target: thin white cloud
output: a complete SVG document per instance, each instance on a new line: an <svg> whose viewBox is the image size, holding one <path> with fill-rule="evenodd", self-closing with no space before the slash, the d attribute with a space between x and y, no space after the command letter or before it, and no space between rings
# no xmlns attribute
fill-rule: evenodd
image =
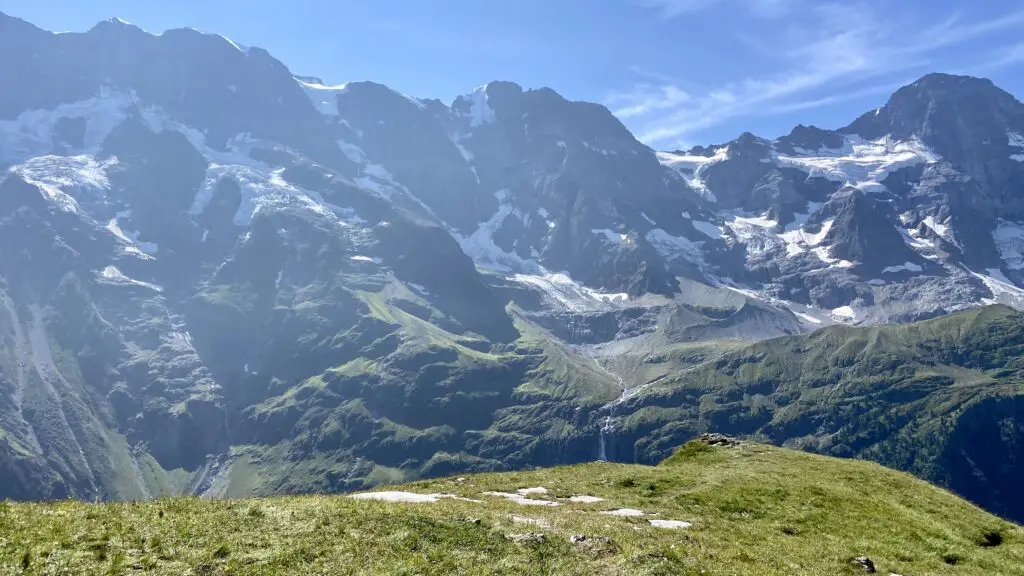
<svg viewBox="0 0 1024 576"><path fill-rule="evenodd" d="M642 5L660 11L663 18L669 19L686 14L701 11L717 4L724 0L642 0Z"/></svg>
<svg viewBox="0 0 1024 576"><path fill-rule="evenodd" d="M802 20L779 33L781 37L764 39L765 44L774 43L781 70L763 77L752 77L711 88L679 90L677 82L665 82L659 85L639 84L631 89L613 93L605 102L636 129L640 140L652 145L685 139L692 140L696 133L743 116L781 114L794 111L827 106L894 89L892 75L925 69L939 50L987 37L994 33L1024 26L1024 9L987 20L966 22L958 13L929 26L918 21L913 28L891 14L878 15L865 3L836 2L804 5ZM1024 61L1024 46L1008 47L992 64L998 68ZM657 0L665 11L706 9L711 7L700 2ZM890 79L864 89L856 84L885 77ZM661 75L645 72L647 80ZM750 4L762 4L764 0L750 0Z"/></svg>
<svg viewBox="0 0 1024 576"><path fill-rule="evenodd" d="M691 97L687 92L672 84L653 86L646 84L641 84L633 87L629 93L612 93L605 102L613 106L618 102L626 104L613 110L614 114L621 118L627 118L644 115L659 110L669 109L690 101Z"/></svg>
<svg viewBox="0 0 1024 576"><path fill-rule="evenodd" d="M994 72L1001 69L1017 65L1024 63L1024 42L999 48L982 62L967 71L972 74L986 74Z"/></svg>
<svg viewBox="0 0 1024 576"><path fill-rule="evenodd" d="M782 114L823 107L856 100L870 96L892 93L899 88L913 82L913 78L901 82L893 83L887 83L853 91L847 91L815 99L784 103L770 108L766 113L773 114Z"/></svg>
<svg viewBox="0 0 1024 576"><path fill-rule="evenodd" d="M705 10L726 3L741 7L747 10L753 15L766 18L776 18L785 14L796 0L640 0L642 6L658 10L663 18L669 19Z"/></svg>

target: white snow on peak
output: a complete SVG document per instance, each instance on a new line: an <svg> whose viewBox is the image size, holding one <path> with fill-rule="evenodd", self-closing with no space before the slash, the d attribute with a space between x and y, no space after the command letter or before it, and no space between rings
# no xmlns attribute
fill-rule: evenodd
<svg viewBox="0 0 1024 576"><path fill-rule="evenodd" d="M40 188L63 210L69 212L78 212L78 199L102 199L111 187L105 170L117 165L117 158L113 157L103 162L99 162L91 156L84 155L67 157L47 155L30 159L24 163L13 166L9 169L10 173L20 176L23 180Z"/></svg>
<svg viewBox="0 0 1024 576"><path fill-rule="evenodd" d="M698 231L712 239L719 239L723 238L723 229L719 226L708 222L696 220L691 220L692 226Z"/></svg>
<svg viewBox="0 0 1024 576"><path fill-rule="evenodd" d="M474 155L465 148L461 143L461 141L466 139L468 135L460 134L450 134L449 137L460 153L466 162L472 163L474 159Z"/></svg>
<svg viewBox="0 0 1024 576"><path fill-rule="evenodd" d="M530 273L538 273L541 269L534 261L525 259L513 252L506 252L494 243L494 237L497 233L508 216L513 215L521 219L524 217L508 200L509 195L507 190L501 189L494 194L500 204L497 211L488 221L481 223L475 231L468 235L453 233L454 238L458 241L464 252L480 265L500 271L514 271Z"/></svg>
<svg viewBox="0 0 1024 576"><path fill-rule="evenodd" d="M159 292L163 291L162 287L150 283L144 282L130 278L125 275L117 268L113 266L108 266L100 272L100 276L104 279L111 282L120 284L133 285L147 288Z"/></svg>
<svg viewBox="0 0 1024 576"><path fill-rule="evenodd" d="M238 51L246 55L248 55L250 51L250 47L240 45L235 42L226 36L218 34L216 35L222 39Z"/></svg>
<svg viewBox="0 0 1024 576"><path fill-rule="evenodd" d="M727 228L731 231L731 235L743 242L746 246L748 255L754 255L762 253L780 244L779 236L773 232L779 223L764 216L727 215L723 219Z"/></svg>
<svg viewBox="0 0 1024 576"><path fill-rule="evenodd" d="M208 168L205 180L196 196L189 213L194 216L201 215L211 200L214 191L222 179L230 179L237 183L242 193L242 201L232 220L237 226L248 226L257 212L263 208L271 205L298 204L324 215L334 215L317 193L300 189L286 182L281 176L282 170L275 170L265 167L211 164Z"/></svg>
<svg viewBox="0 0 1024 576"><path fill-rule="evenodd" d="M731 224L741 224L763 228L774 228L778 226L778 222L770 219L763 215L751 217L736 215Z"/></svg>
<svg viewBox="0 0 1024 576"><path fill-rule="evenodd" d="M594 234L602 236L611 244L627 244L631 242L630 238L628 234L616 232L610 229L593 229L590 231Z"/></svg>
<svg viewBox="0 0 1024 576"><path fill-rule="evenodd" d="M907 262L901 265L890 266L883 269L882 272L883 274L888 273L896 273L904 271L915 272L920 272L924 269L919 265L911 262Z"/></svg>
<svg viewBox="0 0 1024 576"><path fill-rule="evenodd" d="M105 228L109 231L115 236L127 244L133 244L132 239L127 236L121 229L119 226L116 218L112 218L108 223Z"/></svg>
<svg viewBox="0 0 1024 576"><path fill-rule="evenodd" d="M1019 133L1011 132L1007 134L1009 145L1022 150L1022 154L1015 154L1010 156L1011 159L1020 162L1024 162L1024 135Z"/></svg>
<svg viewBox="0 0 1024 576"><path fill-rule="evenodd" d="M717 203L717 198L704 182L704 176L708 168L729 158L729 146L724 146L714 150L715 154L709 157L696 155L678 154L667 152L657 152L656 156L662 165L673 170L676 174L685 180L688 185L706 200Z"/></svg>
<svg viewBox="0 0 1024 576"><path fill-rule="evenodd" d="M335 86L325 86L321 84L306 82L302 80L296 79L296 81L319 112L327 116L339 116L337 101L337 95L343 92L347 89L347 84L343 84Z"/></svg>
<svg viewBox="0 0 1024 576"><path fill-rule="evenodd" d="M17 162L40 156L51 154L55 151L54 128L61 119L84 119L86 127L83 149L75 151L90 156L95 156L109 133L128 117L128 109L133 105L134 95L102 86L98 94L83 101L62 104L51 110L30 110L22 112L16 119L0 121L0 161Z"/></svg>
<svg viewBox="0 0 1024 576"><path fill-rule="evenodd" d="M350 256L350 260L354 261L371 263L376 264L380 264L381 260L377 258L370 257L363 255Z"/></svg>
<svg viewBox="0 0 1024 576"><path fill-rule="evenodd" d="M790 310L793 314L805 322L812 324L822 324L823 321L808 314L794 310Z"/></svg>
<svg viewBox="0 0 1024 576"><path fill-rule="evenodd" d="M983 274L968 270L973 276L981 280L993 295L993 299L982 299L983 304L1003 303L1019 309L1024 308L1024 291L1015 285L998 269L986 269L987 274Z"/></svg>
<svg viewBox="0 0 1024 576"><path fill-rule="evenodd" d="M905 167L936 162L940 157L917 139L894 142L887 136L874 141L867 141L857 135L845 136L844 147L837 149L823 149L805 154L789 155L775 153L775 161L780 166L797 168L813 176L821 177L870 192L875 192L885 189L881 182L893 171Z"/></svg>
<svg viewBox="0 0 1024 576"><path fill-rule="evenodd" d="M702 249L703 241L694 242L684 237L674 236L659 227L649 231L645 236L647 240L658 253L667 260L675 260L680 258L698 265L703 265L704 257Z"/></svg>
<svg viewBox="0 0 1024 576"><path fill-rule="evenodd" d="M1014 270L1024 269L1024 226L1017 223L1005 221L1000 221L993 233L993 237L1002 259L1007 268Z"/></svg>
<svg viewBox="0 0 1024 576"><path fill-rule="evenodd" d="M361 148L346 141L342 140L338 140L336 143L348 159L354 163L361 165L367 161L365 154Z"/></svg>
<svg viewBox="0 0 1024 576"><path fill-rule="evenodd" d="M772 229L747 224L740 222L733 221L727 223L731 236L741 243L745 248L748 259L753 258L770 251L780 246L788 246Z"/></svg>
<svg viewBox="0 0 1024 576"><path fill-rule="evenodd" d="M463 158L469 165L470 169L473 174L475 179L478 184L481 182L475 166L473 165L474 159L474 155L462 145L462 141L469 137L468 135L462 134L449 134L449 138L455 146Z"/></svg>
<svg viewBox="0 0 1024 576"><path fill-rule="evenodd" d="M851 306L844 306L833 309L831 312L832 317L843 322L854 322L857 317L856 313Z"/></svg>
<svg viewBox="0 0 1024 576"><path fill-rule="evenodd" d="M567 274L553 274L545 273L532 275L522 274L515 275L513 279L521 283L530 285L540 290L548 300L550 304L561 310L571 312L581 312L610 309L629 302L629 294L621 293L603 293L584 286L574 281Z"/></svg>
<svg viewBox="0 0 1024 576"><path fill-rule="evenodd" d="M939 236L948 241L953 242L954 240L950 227L947 223L940 223L935 220L933 216L928 216L923 220L924 224L936 232Z"/></svg>
<svg viewBox="0 0 1024 576"><path fill-rule="evenodd" d="M618 152L602 148L592 145L588 141L584 141L583 144L584 147L590 150L598 153L604 156L613 156L618 154Z"/></svg>
<svg viewBox="0 0 1024 576"><path fill-rule="evenodd" d="M150 242L138 242L139 232L134 232L130 234L124 232L119 225L117 217L109 220L105 228L116 237L126 244L125 251L144 259L152 259L152 255L158 251L158 245Z"/></svg>
<svg viewBox="0 0 1024 576"><path fill-rule="evenodd" d="M496 116L489 104L488 85L485 85L478 88L466 97L470 100L470 125L474 127L478 127L484 124L491 123L496 121Z"/></svg>
<svg viewBox="0 0 1024 576"><path fill-rule="evenodd" d="M822 223L820 230L816 233L808 232L801 228L785 232L779 236L786 242L787 252L788 256L794 256L807 251L808 249L818 247L830 230L834 221L831 219Z"/></svg>
<svg viewBox="0 0 1024 576"><path fill-rule="evenodd" d="M935 243L933 240L926 238L920 238L917 229L905 229L898 226L893 226L903 237L905 243L909 246L916 250L921 251L921 250L928 251L935 249Z"/></svg>

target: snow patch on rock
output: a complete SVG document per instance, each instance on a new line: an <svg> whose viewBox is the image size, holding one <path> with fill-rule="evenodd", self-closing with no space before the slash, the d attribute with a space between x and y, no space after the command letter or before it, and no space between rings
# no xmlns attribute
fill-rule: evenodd
<svg viewBox="0 0 1024 576"><path fill-rule="evenodd" d="M469 110L470 124L473 127L478 127L496 121L496 116L489 104L488 84L475 89L471 94L461 97L469 100L470 104L470 112Z"/></svg>
<svg viewBox="0 0 1024 576"><path fill-rule="evenodd" d="M1018 162L1024 162L1024 135L1019 133L1011 132L1007 134L1009 146L1023 150L1021 154L1014 154L1010 156L1011 159Z"/></svg>
<svg viewBox="0 0 1024 576"><path fill-rule="evenodd" d="M655 154L662 165L670 169L681 178L704 199L711 202L717 202L717 198L704 182L704 177L708 168L729 158L729 146L725 146L715 149L713 156L705 156L659 152Z"/></svg>
<svg viewBox="0 0 1024 576"><path fill-rule="evenodd" d="M1003 274L1001 270L997 269L987 269L985 274L969 271L972 275L981 280L993 295L992 299L982 299L981 303L986 304L1002 303L1019 309L1024 308L1024 290L1018 287Z"/></svg>
<svg viewBox="0 0 1024 576"><path fill-rule="evenodd" d="M1007 267L1012 270L1017 270L1024 269L1024 227L1017 223L1004 221L1000 221L993 233L993 237L1001 258Z"/></svg>
<svg viewBox="0 0 1024 576"><path fill-rule="evenodd" d="M150 289L158 293L163 291L162 287L149 283L133 279L126 276L117 268L113 266L108 266L99 273L101 278L112 283L138 286Z"/></svg>
<svg viewBox="0 0 1024 576"><path fill-rule="evenodd" d="M335 117L339 116L337 96L347 90L347 84L343 84L335 86L326 86L318 83L308 82L302 80L296 79L296 81L318 111L325 116Z"/></svg>
<svg viewBox="0 0 1024 576"><path fill-rule="evenodd" d="M798 311L792 310L793 314L802 320L808 323L815 324L822 324L822 320L821 320L810 315Z"/></svg>
<svg viewBox="0 0 1024 576"><path fill-rule="evenodd" d="M691 220L692 227L698 231L712 239L722 239L724 232L722 227L708 222L696 220Z"/></svg>
<svg viewBox="0 0 1024 576"><path fill-rule="evenodd" d="M590 231L594 234L602 236L611 244L625 244L629 243L629 235L621 233L608 229L593 229Z"/></svg>
<svg viewBox="0 0 1024 576"><path fill-rule="evenodd" d="M881 183L891 172L905 167L937 162L940 158L930 148L916 139L893 143L888 136L874 141L867 141L857 135L845 136L844 147L837 149L823 149L807 154L787 155L775 153L775 161L779 166L798 168L813 177L821 177L870 192L883 191L884 187Z"/></svg>
<svg viewBox="0 0 1024 576"><path fill-rule="evenodd" d="M103 142L112 131L128 117L128 111L133 105L134 95L107 87L102 87L97 95L83 101L62 104L51 110L31 110L23 112L13 120L0 121L0 160L19 162L33 157L51 154L58 143L53 142L56 124L62 119L84 119L86 126L83 149L77 151L89 156L96 156Z"/></svg>
<svg viewBox="0 0 1024 576"><path fill-rule="evenodd" d="M924 224L935 232L941 237L946 240L952 242L954 241L949 225L946 223L940 223L935 220L933 216L928 216L923 220Z"/></svg>
<svg viewBox="0 0 1024 576"><path fill-rule="evenodd" d="M661 256L670 261L681 258L687 261L700 265L704 263L704 255L701 247L704 241L694 242L684 237L674 236L659 228L654 228L644 236L647 240Z"/></svg>
<svg viewBox="0 0 1024 576"><path fill-rule="evenodd" d="M41 187L55 188L67 193L76 198L84 200L88 197L95 199L102 199L110 189L107 171L118 164L118 160L115 156L101 162L91 155L63 156L45 155L30 159L9 169L11 173L16 174L28 182Z"/></svg>
<svg viewBox="0 0 1024 576"><path fill-rule="evenodd" d="M514 253L506 252L495 243L494 238L505 220L510 215L515 215L522 218L522 214L508 201L509 195L508 191L503 189L496 192L495 196L500 204L497 211L488 221L481 223L471 235L453 234L465 253L480 265L497 270L508 272L514 271L532 273L540 272L541 268L534 261L525 259Z"/></svg>
<svg viewBox="0 0 1024 576"><path fill-rule="evenodd" d="M852 307L847 305L833 309L831 312L832 317L840 321L847 322L854 322L857 317L856 313Z"/></svg>
<svg viewBox="0 0 1024 576"><path fill-rule="evenodd" d="M830 230L835 220L830 219L823 222L818 232L809 232L801 228L781 233L780 238L786 243L787 256L795 256L814 248L818 247ZM826 250L825 254L818 252L815 253L826 262L829 257Z"/></svg>
<svg viewBox="0 0 1024 576"><path fill-rule="evenodd" d="M375 264L379 264L381 263L380 259L366 256L364 255L355 255L350 257L350 260L354 261L371 263Z"/></svg>
<svg viewBox="0 0 1024 576"><path fill-rule="evenodd" d="M367 161L364 151L359 147L344 140L338 140L337 143L338 146L348 159L354 163L361 165Z"/></svg>
<svg viewBox="0 0 1024 576"><path fill-rule="evenodd" d="M234 225L248 226L259 211L270 206L297 204L323 215L335 216L317 193L300 189L287 182L281 177L282 169L273 170L268 167L212 164L208 167L206 177L195 198L189 212L193 216L201 215L207 207L218 184L224 179L234 180L238 185L242 193L242 201L233 218Z"/></svg>
<svg viewBox="0 0 1024 576"><path fill-rule="evenodd" d="M567 274L552 274L548 273L534 275L518 274L512 277L515 281L529 285L540 290L544 295L549 304L559 310L571 312L584 312L605 310L628 304L629 300L628 294L622 293L603 293L584 286L574 281Z"/></svg>
<svg viewBox="0 0 1024 576"><path fill-rule="evenodd" d="M920 272L924 269L919 265L911 262L907 262L901 265L890 266L883 269L882 272L883 274L888 273L896 273L904 271L913 272Z"/></svg>

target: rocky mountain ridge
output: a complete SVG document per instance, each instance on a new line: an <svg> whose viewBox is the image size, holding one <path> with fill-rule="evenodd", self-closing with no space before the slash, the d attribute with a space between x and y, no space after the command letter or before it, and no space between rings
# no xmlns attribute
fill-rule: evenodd
<svg viewBox="0 0 1024 576"><path fill-rule="evenodd" d="M0 61L0 77L16 88L0 96L0 395L0 467L6 498L136 498L167 494L233 495L345 490L427 476L609 458L644 458L648 429L637 435L634 449L610 446L610 439L663 381L684 387L679 376L757 341L831 325L911 321L994 302L1021 305L1017 188L1024 164L1022 105L987 81L932 74L896 93L887 105L836 132L803 126L772 142L747 134L725 145L658 153L638 142L605 107L496 81L447 104L410 97L369 81L332 87L292 72L265 51L190 29L154 35L115 19L83 33L53 34L0 14L0 49L28 56ZM657 432L675 442L681 428Z"/></svg>

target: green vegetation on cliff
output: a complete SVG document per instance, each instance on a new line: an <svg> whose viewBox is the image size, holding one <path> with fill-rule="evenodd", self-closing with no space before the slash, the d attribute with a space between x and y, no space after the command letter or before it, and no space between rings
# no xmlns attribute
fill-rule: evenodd
<svg viewBox="0 0 1024 576"><path fill-rule="evenodd" d="M669 455L674 447L705 431L739 435L835 456L867 458L911 473L949 488L989 510L1017 519L1024 518L1024 500L1019 489L1024 467L1019 448L1024 439L1024 315L1004 306L989 306L915 324L868 327L832 326L807 335L778 338L756 343L670 377L645 390L620 408L613 454L616 459L655 462Z"/></svg>

